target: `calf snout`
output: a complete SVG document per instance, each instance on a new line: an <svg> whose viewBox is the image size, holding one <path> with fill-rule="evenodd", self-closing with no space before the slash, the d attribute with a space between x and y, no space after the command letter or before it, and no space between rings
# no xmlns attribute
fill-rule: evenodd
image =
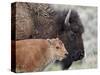
<svg viewBox="0 0 100 75"><path fill-rule="evenodd" d="M65 55L68 55L67 49L65 52Z"/></svg>
<svg viewBox="0 0 100 75"><path fill-rule="evenodd" d="M68 53L66 49L65 50L65 55L64 53L65 57L66 58L68 54Z"/></svg>
<svg viewBox="0 0 100 75"><path fill-rule="evenodd" d="M64 48L65 55L68 55L68 51L65 49Z"/></svg>

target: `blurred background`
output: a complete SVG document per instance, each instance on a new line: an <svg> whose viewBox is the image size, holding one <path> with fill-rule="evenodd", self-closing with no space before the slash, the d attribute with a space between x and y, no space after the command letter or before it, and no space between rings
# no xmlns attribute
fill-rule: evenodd
<svg viewBox="0 0 100 75"><path fill-rule="evenodd" d="M69 8L77 10L77 11L79 14L81 20L83 24L85 30L83 34L83 38L85 51L85 57L81 60L73 62L73 63L69 69L69 70L74 69L88 69L97 68L97 54L98 54L97 50L98 52L97 47L97 33L98 35L97 30L97 7L95 7L89 6L91 7L88 6L67 6L63 8L61 8L62 10L66 8L67 7L67 8L70 7ZM59 64L55 64L53 65L48 69L49 71L52 70L61 70L61 66Z"/></svg>

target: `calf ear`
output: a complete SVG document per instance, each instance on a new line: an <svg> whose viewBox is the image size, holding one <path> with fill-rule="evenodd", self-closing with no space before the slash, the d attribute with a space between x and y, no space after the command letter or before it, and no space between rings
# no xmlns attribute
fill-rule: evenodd
<svg viewBox="0 0 100 75"><path fill-rule="evenodd" d="M49 39L46 40L48 41L51 46L52 43L53 42Z"/></svg>
<svg viewBox="0 0 100 75"><path fill-rule="evenodd" d="M47 41L48 41L50 45L55 45L57 40L58 41L59 41L58 37L57 39L47 39Z"/></svg>
<svg viewBox="0 0 100 75"><path fill-rule="evenodd" d="M58 36L56 39L57 40L59 40Z"/></svg>

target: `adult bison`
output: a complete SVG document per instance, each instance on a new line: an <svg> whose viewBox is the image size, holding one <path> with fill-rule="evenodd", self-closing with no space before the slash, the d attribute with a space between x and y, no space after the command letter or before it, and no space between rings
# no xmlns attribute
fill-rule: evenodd
<svg viewBox="0 0 100 75"><path fill-rule="evenodd" d="M53 8L53 6L60 7L58 6L63 7L63 5L46 4L38 3L39 4L35 3L18 2L16 3L12 3L12 40L17 40L28 39L32 38L35 39L39 39L43 38L43 39L59 37L63 42L65 45L66 49L67 49L69 54L68 55L65 59L61 61L62 69L68 69L71 65L73 61L76 61L82 59L84 56L84 49L82 37L82 33L84 32L84 29L78 14L76 10L71 9L67 10L66 9L62 10L58 10L55 8Z"/></svg>

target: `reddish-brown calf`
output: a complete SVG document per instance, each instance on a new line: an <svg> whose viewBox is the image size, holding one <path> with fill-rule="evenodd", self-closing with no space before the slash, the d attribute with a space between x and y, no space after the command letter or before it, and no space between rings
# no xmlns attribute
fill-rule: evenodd
<svg viewBox="0 0 100 75"><path fill-rule="evenodd" d="M57 37L56 39L46 39L48 40L44 39L32 39L22 40L16 41L16 72L26 72L39 71L43 71L48 65L52 63L56 60L61 60L67 56L64 54L68 54L67 50L66 50L64 45L61 40L60 41Z"/></svg>

